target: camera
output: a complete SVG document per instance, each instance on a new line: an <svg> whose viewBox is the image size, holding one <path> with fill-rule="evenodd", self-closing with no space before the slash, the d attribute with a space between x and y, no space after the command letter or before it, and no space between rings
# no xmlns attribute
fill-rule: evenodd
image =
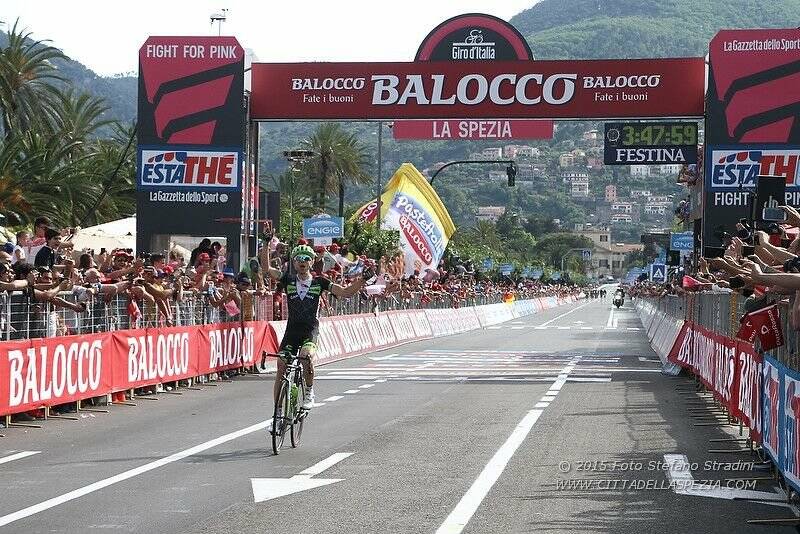
<svg viewBox="0 0 800 534"><path fill-rule="evenodd" d="M775 222L773 222L768 225L767 226L765 230L769 235L781 235L781 229L779 225Z"/></svg>
<svg viewBox="0 0 800 534"><path fill-rule="evenodd" d="M765 206L762 211L762 219L765 221L777 221L782 222L786 220L786 214L782 208L776 207L769 207Z"/></svg>

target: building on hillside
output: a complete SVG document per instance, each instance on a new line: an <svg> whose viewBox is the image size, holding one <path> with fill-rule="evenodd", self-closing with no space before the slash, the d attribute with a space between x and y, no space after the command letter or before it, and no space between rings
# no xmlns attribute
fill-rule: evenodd
<svg viewBox="0 0 800 534"><path fill-rule="evenodd" d="M536 159L540 156L540 152L538 148L525 145L507 145L503 147L503 155L505 158L512 159L522 157Z"/></svg>
<svg viewBox="0 0 800 534"><path fill-rule="evenodd" d="M559 166L562 168L567 168L575 166L575 155L568 153L564 153L559 156Z"/></svg>
<svg viewBox="0 0 800 534"><path fill-rule="evenodd" d="M546 164L517 163L517 180L526 181L532 181L536 179L540 179L545 173L547 167Z"/></svg>
<svg viewBox="0 0 800 534"><path fill-rule="evenodd" d="M619 213L611 216L611 224L626 223L633 223L633 218L631 214Z"/></svg>
<svg viewBox="0 0 800 534"><path fill-rule="evenodd" d="M617 189L615 185L607 185L605 189L605 202L612 203L617 202L618 199L617 194Z"/></svg>
<svg viewBox="0 0 800 534"><path fill-rule="evenodd" d="M649 190L631 190L630 194L631 198L648 197L652 196L651 195L651 191Z"/></svg>
<svg viewBox="0 0 800 534"><path fill-rule="evenodd" d="M589 175L587 172L579 171L565 171L560 174L563 183L567 184L577 180L582 181L584 180L589 181Z"/></svg>
<svg viewBox="0 0 800 534"><path fill-rule="evenodd" d="M651 167L647 165L630 165L630 175L633 177L649 177L651 174Z"/></svg>
<svg viewBox="0 0 800 534"><path fill-rule="evenodd" d="M643 250L644 246L640 244L633 244L611 243L611 234L608 227L597 226L593 228L588 228L577 233L582 236L589 238L592 242L592 256L590 262L589 276L596 277L611 275L616 277L623 276L625 269L625 256L631 252Z"/></svg>
<svg viewBox="0 0 800 534"><path fill-rule="evenodd" d="M634 204L630 202L617 201L612 203L610 209L613 214L618 214L623 213L630 214L633 212L633 208Z"/></svg>
<svg viewBox="0 0 800 534"><path fill-rule="evenodd" d="M588 175L587 177L577 178L572 180L569 187L570 195L573 198L580 199L584 199L589 197L589 180Z"/></svg>
<svg viewBox="0 0 800 534"><path fill-rule="evenodd" d="M501 159L503 156L503 149L498 147L496 148L487 148L483 149L482 153L485 159Z"/></svg>
<svg viewBox="0 0 800 534"><path fill-rule="evenodd" d="M671 203L674 197L666 195L651 195L646 198L647 203Z"/></svg>
<svg viewBox="0 0 800 534"><path fill-rule="evenodd" d="M596 157L587 157L587 168L591 171L598 172L604 170L604 163L602 158Z"/></svg>
<svg viewBox="0 0 800 534"><path fill-rule="evenodd" d="M586 157L586 152L582 149L578 148L574 148L570 153L577 159L578 158L582 158Z"/></svg>
<svg viewBox="0 0 800 534"><path fill-rule="evenodd" d="M649 203L644 206L643 210L645 215L665 215L669 210L670 212L671 205L667 205L660 203Z"/></svg>
<svg viewBox="0 0 800 534"><path fill-rule="evenodd" d="M506 171L496 170L490 170L487 174L489 180L492 181L499 181L497 180L507 181L508 177Z"/></svg>
<svg viewBox="0 0 800 534"><path fill-rule="evenodd" d="M656 166L656 172L661 175L675 175L679 174L683 166L679 164L664 164Z"/></svg>
<svg viewBox="0 0 800 534"><path fill-rule="evenodd" d="M501 216L505 213L506 209L504 206L482 206L477 208L476 218L480 221L484 221L497 222Z"/></svg>
<svg viewBox="0 0 800 534"><path fill-rule="evenodd" d="M582 140L591 143L595 143L601 141L601 136L598 130L593 129L588 131L587 131L582 134Z"/></svg>

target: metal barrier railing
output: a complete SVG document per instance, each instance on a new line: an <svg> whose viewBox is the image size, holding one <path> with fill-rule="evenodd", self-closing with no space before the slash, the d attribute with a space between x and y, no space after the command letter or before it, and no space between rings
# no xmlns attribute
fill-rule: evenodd
<svg viewBox="0 0 800 534"><path fill-rule="evenodd" d="M26 292L0 293L0 340L14 340L107 332L126 329L172 326L191 326L245 320L279 320L286 317L286 295L281 293L258 294L253 292L241 292L240 312L232 316L225 307L212 305L209 296L204 293L185 292L180 299L167 299L161 305L155 300L132 298L126 294L115 295L110 298L82 291L59 293L63 305L56 305L50 302L33 302ZM443 292L397 292L382 296L371 296L362 293L346 300L329 294L321 304L321 316L326 317L399 310L472 306L502 302L502 294L498 292L487 294L472 294L462 298ZM522 291L515 298L520 299L551 296L543 293ZM84 305L86 311L76 311L64 305Z"/></svg>
<svg viewBox="0 0 800 534"><path fill-rule="evenodd" d="M783 364L793 369L800 369L800 331L792 327L789 318L791 304L784 299L778 300L774 297L766 296L755 301L755 297L746 298L738 293L698 292L700 293L688 293L681 297L669 295L659 298L646 298L657 310L677 319L689 320L707 329L733 339L740 328L740 320L747 311L752 311L773 303L778 304L785 341L784 345L769 352L774 357Z"/></svg>

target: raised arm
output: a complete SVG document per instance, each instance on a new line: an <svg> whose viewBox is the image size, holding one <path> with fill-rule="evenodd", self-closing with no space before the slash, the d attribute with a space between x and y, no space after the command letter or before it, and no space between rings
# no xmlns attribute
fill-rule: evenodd
<svg viewBox="0 0 800 534"><path fill-rule="evenodd" d="M345 287L338 284L332 283L329 288L330 292L334 295L338 297L344 298L348 298L353 296L364 286L364 282L363 278L359 278L351 284Z"/></svg>

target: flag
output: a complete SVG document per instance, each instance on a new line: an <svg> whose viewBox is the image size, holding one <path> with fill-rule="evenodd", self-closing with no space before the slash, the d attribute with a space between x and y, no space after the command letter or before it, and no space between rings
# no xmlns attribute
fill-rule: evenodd
<svg viewBox="0 0 800 534"><path fill-rule="evenodd" d="M240 310L237 305L233 300L229 300L224 304L224 308L229 316L235 316L239 314Z"/></svg>
<svg viewBox="0 0 800 534"><path fill-rule="evenodd" d="M702 282L688 275L684 275L682 281L682 287L686 290L692 290L690 291L709 289L712 284Z"/></svg>
<svg viewBox="0 0 800 534"><path fill-rule="evenodd" d="M142 316L140 309L137 302L133 299L128 302L127 309L128 313L132 320L135 321L139 320Z"/></svg>
<svg viewBox="0 0 800 534"><path fill-rule="evenodd" d="M776 303L744 315L740 321L741 326L735 337L752 344L757 337L759 339L762 351L768 351L784 345L784 338L781 323L780 313Z"/></svg>
<svg viewBox="0 0 800 534"><path fill-rule="evenodd" d="M382 228L398 230L405 260L405 276L411 276L415 271L422 273L428 268L437 268L450 238L455 231L455 226L440 198L421 173L411 163L405 163L400 166L386 186L386 190L381 196L381 212L377 214L377 202L373 201L361 207L350 220L366 222L380 220Z"/></svg>

